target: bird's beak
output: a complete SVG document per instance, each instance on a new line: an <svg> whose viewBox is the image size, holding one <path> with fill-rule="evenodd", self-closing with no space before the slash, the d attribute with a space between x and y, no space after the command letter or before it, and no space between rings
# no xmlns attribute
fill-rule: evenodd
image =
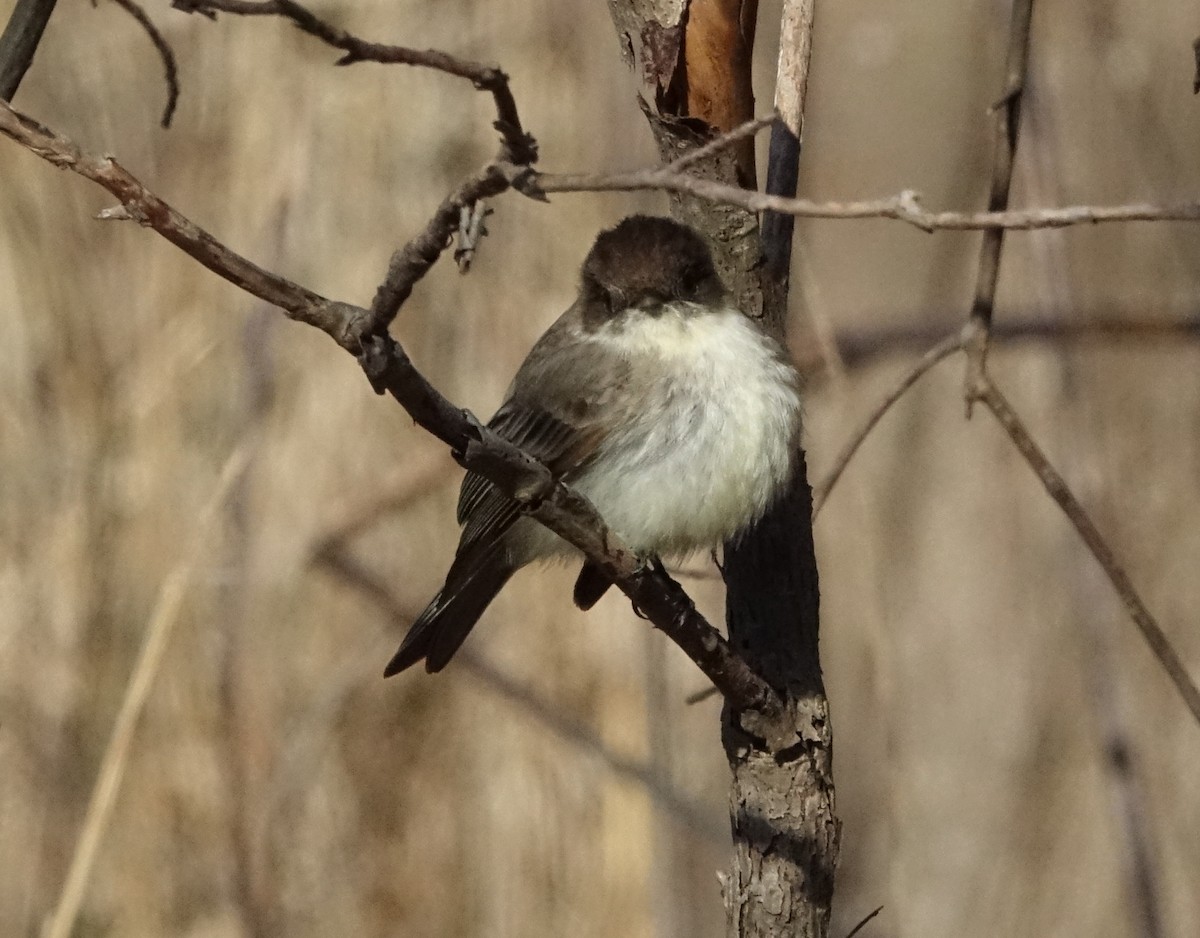
<svg viewBox="0 0 1200 938"><path fill-rule="evenodd" d="M634 308L654 318L659 317L662 313L664 308L665 302L663 298L652 295L641 297L634 305Z"/></svg>

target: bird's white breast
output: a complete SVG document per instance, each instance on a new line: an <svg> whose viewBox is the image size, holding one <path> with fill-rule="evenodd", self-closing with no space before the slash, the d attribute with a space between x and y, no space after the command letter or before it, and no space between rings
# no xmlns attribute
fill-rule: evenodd
<svg viewBox="0 0 1200 938"><path fill-rule="evenodd" d="M718 545L761 516L790 476L799 439L800 405L796 374L779 347L736 309L695 314L668 308L659 317L641 316L603 326L592 335L610 353L628 357L632 371L631 388L646 389L635 415L609 436L594 460L572 484L592 501L609 525L636 550L675 554Z"/></svg>

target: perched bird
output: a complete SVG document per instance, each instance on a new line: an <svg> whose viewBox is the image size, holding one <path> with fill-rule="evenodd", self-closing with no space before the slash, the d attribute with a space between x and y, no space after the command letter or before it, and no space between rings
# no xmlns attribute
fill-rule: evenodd
<svg viewBox="0 0 1200 938"><path fill-rule="evenodd" d="M694 230L667 218L636 215L599 234L582 267L579 297L536 343L521 366L489 427L539 460L587 499L630 548L647 555L678 555L721 544L760 518L791 478L801 430L798 376L781 346L736 308L719 278L706 242ZM540 558L581 556L577 550L529 517L482 476L466 474L457 507L462 538L443 587L418 618L384 672L389 677L424 659L427 672L445 667L492 599L519 568ZM599 569L585 562L575 588L575 603L589 609L611 585Z"/></svg>

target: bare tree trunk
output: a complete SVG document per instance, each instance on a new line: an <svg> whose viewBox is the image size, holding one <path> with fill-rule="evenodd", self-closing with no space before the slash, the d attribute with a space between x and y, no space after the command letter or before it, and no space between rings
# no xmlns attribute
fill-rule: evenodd
<svg viewBox="0 0 1200 938"><path fill-rule="evenodd" d="M791 492L745 538L726 546L727 624L731 643L778 691L785 702L784 714L772 717L724 708L722 737L732 772L731 805L733 856L724 884L729 936L826 936L828 929L840 830L834 811L831 726L818 655L819 593L811 523L811 497L802 454ZM609 0L625 61L647 79L645 112L664 160L674 159L754 116L749 82L756 2L733 0ZM672 214L706 234L712 243L722 275L746 314L761 318L766 329L782 339L786 319L792 219L758 218L740 208L672 195ZM794 102L791 117L773 131L768 190L783 195L795 195L801 104ZM689 170L724 183L754 187L753 149L720 153ZM789 33L786 16L805 6L811 26L811 4L785 4L785 38Z"/></svg>

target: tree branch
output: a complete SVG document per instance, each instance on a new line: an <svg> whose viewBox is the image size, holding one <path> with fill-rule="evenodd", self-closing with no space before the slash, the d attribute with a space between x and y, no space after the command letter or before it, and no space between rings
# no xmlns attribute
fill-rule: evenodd
<svg viewBox="0 0 1200 938"><path fill-rule="evenodd" d="M337 65L347 65L363 62L410 65L432 69L471 81L475 88L491 93L498 114L494 126L501 134L501 147L495 161L478 172L444 200L422 234L393 254L386 277L377 291L363 327L365 334L385 332L416 284L442 253L448 240L458 230L463 212L476 213L478 202L501 193L530 170L538 155L535 138L524 132L506 72L497 67L464 60L438 50L420 50L366 41L330 24L294 0L172 0L177 9L215 19L218 12L246 16L277 16L286 18L304 32L345 53Z"/></svg>
<svg viewBox="0 0 1200 938"><path fill-rule="evenodd" d="M849 441L839 453L824 480L814 488L813 517L818 514L841 476L860 447L889 409L925 374L940 362L962 348L962 337L956 334L948 337L927 351L900 379L893 388L872 410L862 424L852 435Z"/></svg>
<svg viewBox="0 0 1200 938"><path fill-rule="evenodd" d="M988 205L989 212L1004 212L1008 206L1020 122L1021 104L1025 87L1031 27L1033 0L1013 0L1004 86L999 100L993 105L994 129L992 172ZM986 331L991 325L1003 237L1003 229L991 229L985 233L981 247L975 299L968 315Z"/></svg>
<svg viewBox="0 0 1200 938"><path fill-rule="evenodd" d="M107 218L129 218L149 227L226 280L286 311L290 317L320 329L357 357L378 393L389 392L421 426L449 445L462 465L487 477L534 518L584 552L653 622L685 651L733 705L769 715L777 713L782 705L777 694L697 611L682 588L662 570L644 564L607 526L588 502L555 479L545 467L449 402L416 370L401 347L385 333L370 332L371 314L351 304L330 300L260 268L230 250L161 200L111 159L93 156L31 119L0 102L0 132L52 163L95 181L121 200L121 209L107 212ZM783 747L792 741L773 737L770 744Z"/></svg>
<svg viewBox="0 0 1200 938"><path fill-rule="evenodd" d="M1170 641L1149 611L1124 570L1082 506L1032 437L1009 403L985 371L976 390L976 399L989 409L1038 478L1047 492L1065 514L1103 570L1155 656L1180 695L1195 721L1200 725L1200 689L1193 681Z"/></svg>
<svg viewBox="0 0 1200 938"><path fill-rule="evenodd" d="M279 16L287 19L304 32L343 52L336 64L347 65L363 62L407 65L428 68L471 81L476 89L488 92L493 96L497 113L497 128L504 137L511 162L530 163L536 159L536 146L532 138L524 134L507 76L499 67L472 62L438 50L420 50L394 45L366 41L320 18L305 7L291 0L172 0L172 7L187 13L197 13L214 20L218 13L245 16Z"/></svg>
<svg viewBox="0 0 1200 938"><path fill-rule="evenodd" d="M715 203L737 206L752 212L769 211L789 216L841 220L868 219L895 219L927 232L982 230L1030 230L1107 223L1145 221L1200 221L1200 200L1166 204L1134 203L1115 205L1085 205L978 212L928 211L921 206L919 195L910 189L889 197L860 201L820 201L769 195L674 171L669 166L609 174L573 174L531 173L517 188L526 194L541 197L554 193L621 191L664 191L682 193Z"/></svg>
<svg viewBox="0 0 1200 938"><path fill-rule="evenodd" d="M161 32L150 19L142 7L134 0L113 0L117 4L129 13L148 35L163 63L168 96L161 119L161 127L169 128L177 105L180 91L179 87L177 63L172 49Z"/></svg>

